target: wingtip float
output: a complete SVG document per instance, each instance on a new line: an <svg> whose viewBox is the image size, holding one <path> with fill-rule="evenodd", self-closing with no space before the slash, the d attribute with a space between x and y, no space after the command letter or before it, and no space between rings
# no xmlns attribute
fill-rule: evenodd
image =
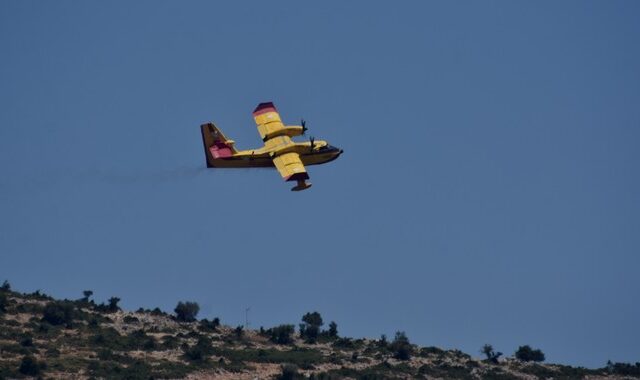
<svg viewBox="0 0 640 380"><path fill-rule="evenodd" d="M281 175L285 181L296 181L297 185L290 190L299 191L307 189L311 186L305 166L322 164L335 160L343 153L342 149L332 146L328 142L321 140L316 140L312 137L306 142L294 142L291 137L304 135L307 129L303 119L300 125L284 125L276 108L272 101L259 104L253 112L254 119L257 125L258 131L264 143L263 147L247 150L239 150L235 148L235 142L229 139L212 123L201 124L201 129L206 159L207 168L234 168L275 167Z"/></svg>

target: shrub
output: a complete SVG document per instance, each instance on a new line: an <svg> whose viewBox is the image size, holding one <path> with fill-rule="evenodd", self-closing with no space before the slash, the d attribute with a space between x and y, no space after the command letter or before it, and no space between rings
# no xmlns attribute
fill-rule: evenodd
<svg viewBox="0 0 640 380"><path fill-rule="evenodd" d="M45 352L45 354L48 358L49 357L55 358L60 356L60 352L57 348L53 347L49 347Z"/></svg>
<svg viewBox="0 0 640 380"><path fill-rule="evenodd" d="M52 325L65 325L69 327L71 326L74 316L74 309L72 305L68 302L58 301L53 301L55 302L50 302L44 307L42 320L47 322Z"/></svg>
<svg viewBox="0 0 640 380"><path fill-rule="evenodd" d="M619 362L613 363L609 360L607 364L606 368L608 372L613 374L627 376L640 376L640 362L637 362L633 365L629 363L621 363Z"/></svg>
<svg viewBox="0 0 640 380"><path fill-rule="evenodd" d="M525 345L519 347L515 353L515 357L519 360L529 362L527 361L541 362L545 360L545 355L541 350L537 349L532 349L529 345Z"/></svg>
<svg viewBox="0 0 640 380"><path fill-rule="evenodd" d="M26 299L27 298L39 300L53 300L53 298L42 292L39 289L29 294L25 294Z"/></svg>
<svg viewBox="0 0 640 380"><path fill-rule="evenodd" d="M167 350L174 349L178 347L179 339L174 336L170 335L167 335L162 338L162 347Z"/></svg>
<svg viewBox="0 0 640 380"><path fill-rule="evenodd" d="M187 322L192 322L196 320L196 317L200 309L199 305L195 302L190 302L179 302L175 309L176 317L178 321Z"/></svg>
<svg viewBox="0 0 640 380"><path fill-rule="evenodd" d="M41 368L41 364L37 362L37 360L32 356L27 355L23 357L19 368L19 372L25 375L30 376L36 376L40 374Z"/></svg>
<svg viewBox="0 0 640 380"><path fill-rule="evenodd" d="M390 346L391 351L392 351L395 359L402 360L409 360L411 356L412 352L412 347L409 340L404 332L398 331L395 335L394 339Z"/></svg>
<svg viewBox="0 0 640 380"><path fill-rule="evenodd" d="M332 347L336 348L349 349L355 349L356 345L355 344L351 338L348 338L344 337L346 338L339 338L334 341L332 345Z"/></svg>
<svg viewBox="0 0 640 380"><path fill-rule="evenodd" d="M206 361L207 357L213 353L213 348L209 339L205 337L200 337L195 345L185 348L185 356L190 360L199 362Z"/></svg>
<svg viewBox="0 0 640 380"><path fill-rule="evenodd" d="M147 351L153 350L156 348L156 344L155 339L151 336L147 335L143 330L137 330L128 335L127 343L127 347L141 349Z"/></svg>
<svg viewBox="0 0 640 380"><path fill-rule="evenodd" d="M7 296L3 293L0 293L0 313L2 313L6 312L7 306L8 308L9 302Z"/></svg>
<svg viewBox="0 0 640 380"><path fill-rule="evenodd" d="M304 379L306 378L302 375L298 373L298 367L292 364L285 364L281 366L282 371L280 375L276 376L276 380L293 380Z"/></svg>
<svg viewBox="0 0 640 380"><path fill-rule="evenodd" d="M424 347L420 349L420 356L426 357L430 355L435 355L440 356L444 355L445 351L437 347L431 346L427 347Z"/></svg>
<svg viewBox="0 0 640 380"><path fill-rule="evenodd" d="M128 324L140 322L138 318L134 316L127 315L123 318L123 322Z"/></svg>
<svg viewBox="0 0 640 380"><path fill-rule="evenodd" d="M269 329L265 332L269 335L269 339L273 342L279 344L289 344L293 343L293 338L292 336L295 330L294 325L283 324Z"/></svg>
<svg viewBox="0 0 640 380"><path fill-rule="evenodd" d="M207 318L201 320L199 325L199 329L205 331L209 331L211 332L216 330L218 326L219 328L220 322L219 318L215 318L211 321L210 322Z"/></svg>
<svg viewBox="0 0 640 380"><path fill-rule="evenodd" d="M33 340L31 336L27 335L20 340L20 345L24 347L33 347Z"/></svg>
<svg viewBox="0 0 640 380"><path fill-rule="evenodd" d="M492 363L497 364L498 362L499 357L502 356L502 352L495 352L491 344L485 344L480 351L481 353L485 355L487 360Z"/></svg>

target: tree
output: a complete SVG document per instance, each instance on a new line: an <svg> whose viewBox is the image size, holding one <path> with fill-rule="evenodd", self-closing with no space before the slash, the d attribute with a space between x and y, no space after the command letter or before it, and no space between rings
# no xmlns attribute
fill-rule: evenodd
<svg viewBox="0 0 640 380"><path fill-rule="evenodd" d="M316 342L320 332L320 327L324 324L320 313L316 312L307 312L302 318L303 324L300 325L300 333L301 337L305 338L308 343L314 343Z"/></svg>
<svg viewBox="0 0 640 380"><path fill-rule="evenodd" d="M294 325L283 324L283 325L278 326L268 329L267 332L269 335L269 339L273 342L279 344L289 344L293 343L293 338L292 336L295 330Z"/></svg>
<svg viewBox="0 0 640 380"><path fill-rule="evenodd" d="M8 301L8 297L3 293L0 293L0 313L6 312L6 309L9 303Z"/></svg>
<svg viewBox="0 0 640 380"><path fill-rule="evenodd" d="M337 323L333 321L329 324L329 329L327 333L329 337L331 337L333 338L338 336Z"/></svg>
<svg viewBox="0 0 640 380"><path fill-rule="evenodd" d="M484 354L486 356L487 360L491 362L492 363L497 364L498 362L499 357L502 356L502 352L494 352L493 346L489 344L485 344L482 348L480 352Z"/></svg>
<svg viewBox="0 0 640 380"><path fill-rule="evenodd" d="M11 291L11 286L7 279L5 280L0 288L0 290L4 291L6 292Z"/></svg>
<svg viewBox="0 0 640 380"><path fill-rule="evenodd" d="M315 326L320 327L323 325L323 321L321 316L320 313L316 312L310 312L312 313L307 313L302 317L302 321L311 326Z"/></svg>
<svg viewBox="0 0 640 380"><path fill-rule="evenodd" d="M412 352L412 347L410 343L408 338L404 332L397 331L393 340L390 346L390 348L393 353L395 358L399 360L409 360L411 356Z"/></svg>
<svg viewBox="0 0 640 380"><path fill-rule="evenodd" d="M179 302L176 307L174 311L175 311L177 320L183 322L194 322L198 313L200 309L199 305L195 302L191 302L187 301L188 302Z"/></svg>
<svg viewBox="0 0 640 380"><path fill-rule="evenodd" d="M84 296L82 300L85 302L89 302L89 298L93 295L93 291L89 290L84 290L83 293Z"/></svg>
<svg viewBox="0 0 640 380"><path fill-rule="evenodd" d="M243 325L239 325L235 328L234 332L237 339L241 339L243 337L244 333L244 327Z"/></svg>
<svg viewBox="0 0 640 380"><path fill-rule="evenodd" d="M108 310L111 312L116 312L120 310L120 308L118 305L119 300L120 302L120 298L116 297L111 297L108 301Z"/></svg>
<svg viewBox="0 0 640 380"><path fill-rule="evenodd" d="M515 353L515 357L519 360L529 362L527 361L541 362L545 360L545 355L541 350L537 349L532 349L529 345L525 345L519 347Z"/></svg>

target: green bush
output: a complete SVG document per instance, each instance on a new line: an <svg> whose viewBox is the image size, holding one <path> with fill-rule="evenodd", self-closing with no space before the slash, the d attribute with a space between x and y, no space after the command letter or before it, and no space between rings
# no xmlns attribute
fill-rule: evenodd
<svg viewBox="0 0 640 380"><path fill-rule="evenodd" d="M136 348L138 348L130 344L137 339L120 335L118 331L111 327L107 328L98 328L96 334L90 337L88 340L89 345L101 349L107 349L115 351L127 351Z"/></svg>
<svg viewBox="0 0 640 380"><path fill-rule="evenodd" d="M134 349L141 349L146 351L150 351L156 349L157 347L155 339L151 336L147 335L143 330L137 330L127 335L127 347Z"/></svg>
<svg viewBox="0 0 640 380"><path fill-rule="evenodd" d="M247 348L240 350L228 349L215 347L213 353L218 356L221 356L233 362L277 363L275 364L291 363L303 368L315 364L323 363L330 360L319 351L300 348L294 348L289 350L265 349L253 349Z"/></svg>
<svg viewBox="0 0 640 380"><path fill-rule="evenodd" d="M28 294L25 294L24 297L28 299L43 300L53 300L53 297L51 297L44 293L39 290L37 290L32 293Z"/></svg>
<svg viewBox="0 0 640 380"><path fill-rule="evenodd" d="M129 324L140 322L138 318L134 316L127 315L123 318L123 322Z"/></svg>
<svg viewBox="0 0 640 380"><path fill-rule="evenodd" d="M622 363L618 362L614 363L608 360L606 369L613 374L627 376L640 376L640 362L637 362L633 365L629 363Z"/></svg>
<svg viewBox="0 0 640 380"><path fill-rule="evenodd" d="M298 372L298 367L292 364L285 364L281 366L281 370L282 370L281 374L276 376L275 379L278 380L292 380L305 379L305 377Z"/></svg>
<svg viewBox="0 0 640 380"><path fill-rule="evenodd" d="M167 335L162 338L162 347L169 350L177 348L179 345L179 339L174 336L170 335Z"/></svg>
<svg viewBox="0 0 640 380"><path fill-rule="evenodd" d="M73 306L71 303L63 301L51 301L44 307L42 320L54 326L59 325L66 325L67 327L71 327L74 317L74 313L75 311Z"/></svg>
<svg viewBox="0 0 640 380"><path fill-rule="evenodd" d="M427 376L427 378L433 378L456 379L472 380L477 378L472 374L472 368L468 368L463 366L451 365L447 363L443 363L441 364L426 364L420 367L418 371L419 374Z"/></svg>
<svg viewBox="0 0 640 380"><path fill-rule="evenodd" d="M196 320L196 317L200 309L199 305L195 302L191 302L187 301L188 302L179 302L174 310L176 314L176 320L183 322L192 322Z"/></svg>
<svg viewBox="0 0 640 380"><path fill-rule="evenodd" d="M200 337L195 345L189 347L185 349L185 357L192 361L201 362L206 361L208 357L214 352L211 342L208 338L204 337Z"/></svg>
<svg viewBox="0 0 640 380"><path fill-rule="evenodd" d="M433 346L428 346L430 347L424 347L420 349L420 351L419 355L423 357L428 357L426 356L432 355L441 356L445 354L445 351L437 347Z"/></svg>
<svg viewBox="0 0 640 380"><path fill-rule="evenodd" d="M24 347L33 347L33 340L31 336L29 335L25 335L20 341L20 345Z"/></svg>
<svg viewBox="0 0 640 380"><path fill-rule="evenodd" d="M345 338L347 337L343 338L339 338L334 341L332 345L332 347L337 348L350 350L348 349L354 349L356 348L356 344L354 342L351 338Z"/></svg>
<svg viewBox="0 0 640 380"><path fill-rule="evenodd" d="M30 350L15 343L0 343L0 353L3 357L8 354L12 354L12 356L17 355L28 355L30 354Z"/></svg>
<svg viewBox="0 0 640 380"><path fill-rule="evenodd" d="M537 349L532 349L529 345L525 345L519 347L515 353L515 357L520 360L527 362L532 361L537 362L541 362L545 360L545 355L541 350Z"/></svg>
<svg viewBox="0 0 640 380"><path fill-rule="evenodd" d="M205 318L200 321L198 328L203 331L213 332L216 331L220 324L220 322L219 318L215 318L211 321Z"/></svg>
<svg viewBox="0 0 640 380"><path fill-rule="evenodd" d="M44 365L40 363L32 356L28 355L24 356L20 364L19 371L21 373L28 376L36 376L40 374L41 370L44 366Z"/></svg>
<svg viewBox="0 0 640 380"><path fill-rule="evenodd" d="M57 348L53 347L49 347L45 352L45 354L47 357L56 358L60 356L60 352Z"/></svg>
<svg viewBox="0 0 640 380"><path fill-rule="evenodd" d="M284 345L293 343L293 335L295 330L294 325L284 324L269 329L265 332L269 335L269 340L275 343Z"/></svg>

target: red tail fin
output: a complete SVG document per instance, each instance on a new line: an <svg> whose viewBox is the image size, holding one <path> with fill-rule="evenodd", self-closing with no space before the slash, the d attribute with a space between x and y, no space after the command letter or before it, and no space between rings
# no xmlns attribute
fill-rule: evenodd
<svg viewBox="0 0 640 380"><path fill-rule="evenodd" d="M214 159L230 157L237 152L234 146L234 141L227 139L221 131L212 123L201 124L201 129L207 164L207 167L215 167Z"/></svg>

